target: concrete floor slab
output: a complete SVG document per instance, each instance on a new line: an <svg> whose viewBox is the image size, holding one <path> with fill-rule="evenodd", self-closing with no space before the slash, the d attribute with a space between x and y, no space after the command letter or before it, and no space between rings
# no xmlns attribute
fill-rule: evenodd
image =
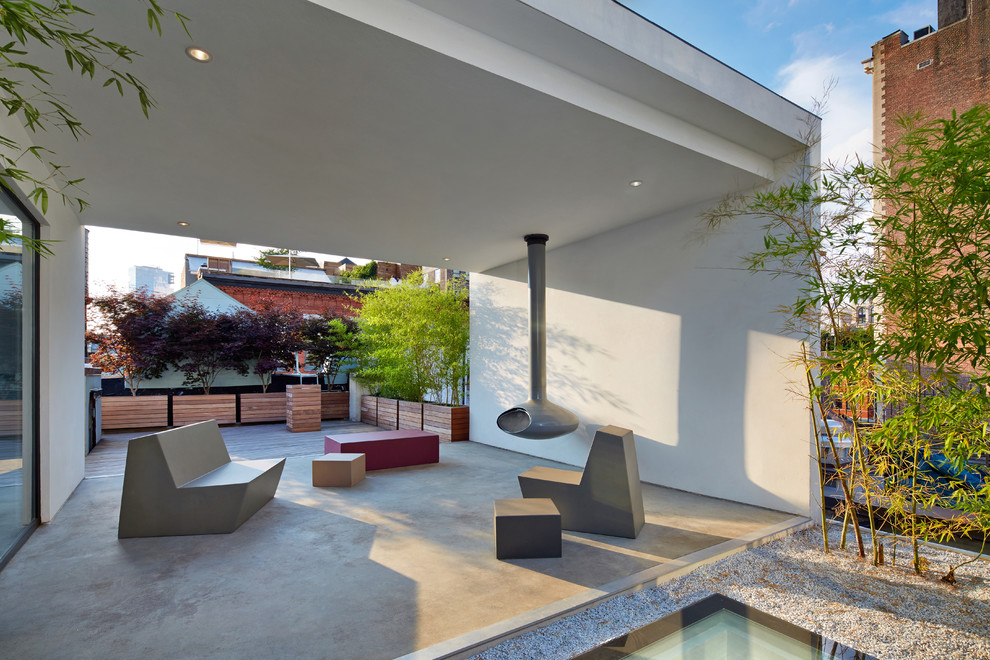
<svg viewBox="0 0 990 660"><path fill-rule="evenodd" d="M694 553L792 519L786 514L647 485L643 489L647 523L638 540L565 532L562 558L497 561L494 555L492 500L519 497L516 475L534 466L564 467L541 459L467 442L442 445L440 464L377 471L353 488L314 488L311 484L311 455L288 459L276 497L232 535L116 539L121 477L86 478L53 522L39 529L0 575L0 646L7 657L203 657L394 658L518 617Z"/></svg>

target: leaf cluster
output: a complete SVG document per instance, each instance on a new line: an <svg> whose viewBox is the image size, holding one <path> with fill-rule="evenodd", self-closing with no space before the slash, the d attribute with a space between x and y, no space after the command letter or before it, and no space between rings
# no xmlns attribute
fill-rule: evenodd
<svg viewBox="0 0 990 660"><path fill-rule="evenodd" d="M718 228L732 220L760 221L764 247L745 258L748 269L763 276L791 278L797 284L796 300L782 306L785 332L808 341L795 361L805 369L808 401L818 430L833 455L837 454L836 438L827 422L840 406L851 418L851 463L836 470L847 504L845 522L853 524L862 555L864 548L855 517L864 513L874 529L881 519L872 502L882 503L890 523L913 542L915 570L922 570L916 544L921 539L945 539L974 530L990 531L990 488L966 484L976 477L968 467L975 458L990 453L986 425L990 415L990 365L987 358L990 275L990 109L980 106L938 121L916 116L901 119L902 136L884 151L876 164L855 163L802 169L792 183L727 200L705 217L710 228ZM875 327L856 331L843 325L843 311L873 301ZM967 514L944 520L921 514L935 506L947 506ZM855 493L870 493L864 506L855 504ZM881 558L874 533L874 562Z"/></svg>
<svg viewBox="0 0 990 660"><path fill-rule="evenodd" d="M328 384L332 386L344 365L355 359L358 342L358 324L350 317L329 311L323 314L305 319L300 326L301 346L306 352L307 363L315 367L327 376Z"/></svg>
<svg viewBox="0 0 990 660"><path fill-rule="evenodd" d="M136 394L142 380L156 378L162 375L176 356L169 327L173 304L172 299L147 293L143 290L123 293L113 290L106 295L95 298L90 302L87 341L97 344L97 350L91 357L92 363L105 371L118 374L123 377L132 394Z"/></svg>
<svg viewBox="0 0 990 660"><path fill-rule="evenodd" d="M281 306L275 300L267 299L262 301L251 311L246 310L238 313L238 325L248 360L253 364L251 371L261 379L263 392L267 392L275 371L290 367L294 362L294 356L301 343L299 333L303 320L302 315L295 311Z"/></svg>
<svg viewBox="0 0 990 660"><path fill-rule="evenodd" d="M230 314L208 310L197 302L185 302L172 315L167 326L171 347L174 352L173 365L185 375L185 384L200 386L207 395L221 371L229 370L242 375L247 375L248 369L246 361L250 352L242 316L238 314Z"/></svg>
<svg viewBox="0 0 990 660"><path fill-rule="evenodd" d="M136 394L142 380L159 378L170 366L183 373L185 384L201 387L207 395L221 372L230 371L243 375L253 372L261 379L263 391L267 391L274 371L294 364L294 351L301 349L299 330L302 320L298 313L281 307L273 301L262 301L256 310L230 313L207 310L197 300L177 304L171 296L157 296L143 291L123 293L112 291L106 295L93 299L89 307L90 329L86 339L98 345L91 362L104 370L123 376L132 394Z"/></svg>
<svg viewBox="0 0 990 660"><path fill-rule="evenodd" d="M358 369L355 374L360 381L380 390L383 395L413 401L424 401L429 397L438 403L455 404L460 402L460 386L468 374L467 350L469 337L469 317L466 289L455 284L445 287L424 283L422 273L417 271L393 287L379 289L363 298L361 310L357 320L360 331L357 349Z"/></svg>
<svg viewBox="0 0 990 660"><path fill-rule="evenodd" d="M351 276L355 279L366 279L364 280L375 279L377 276L377 261L371 261L366 264L355 266L351 272Z"/></svg>

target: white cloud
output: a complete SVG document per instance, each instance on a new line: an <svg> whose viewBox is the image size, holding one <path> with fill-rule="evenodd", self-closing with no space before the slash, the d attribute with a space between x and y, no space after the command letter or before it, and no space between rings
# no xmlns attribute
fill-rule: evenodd
<svg viewBox="0 0 990 660"><path fill-rule="evenodd" d="M777 90L785 97L804 107L813 108L816 101L822 101L827 85L834 83L823 110L822 139L822 161L842 162L857 155L864 160L872 160L872 85L871 77L863 73L862 65L854 56L822 55L815 57L802 57L794 60L779 71Z"/></svg>

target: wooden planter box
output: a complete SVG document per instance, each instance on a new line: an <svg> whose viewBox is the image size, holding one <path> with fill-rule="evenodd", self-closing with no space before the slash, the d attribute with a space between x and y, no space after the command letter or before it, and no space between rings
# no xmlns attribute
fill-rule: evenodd
<svg viewBox="0 0 990 660"><path fill-rule="evenodd" d="M172 397L172 426L183 426L194 423L214 419L220 424L233 424L237 422L236 413L236 394L224 394L222 395L181 395ZM151 397L132 397L138 399Z"/></svg>
<svg viewBox="0 0 990 660"><path fill-rule="evenodd" d="M136 428L164 428L168 426L168 395L138 396L125 395L127 396L101 397L102 421L101 430L110 430Z"/></svg>
<svg viewBox="0 0 990 660"><path fill-rule="evenodd" d="M0 401L0 436L7 435L19 435L23 433L22 420L22 414L23 403L21 399L15 400L4 400Z"/></svg>
<svg viewBox="0 0 990 660"><path fill-rule="evenodd" d="M398 427L398 400L378 397L378 427L395 431Z"/></svg>
<svg viewBox="0 0 990 660"><path fill-rule="evenodd" d="M240 422L244 423L285 421L286 415L286 393L247 393L239 395L240 401Z"/></svg>
<svg viewBox="0 0 990 660"><path fill-rule="evenodd" d="M321 418L324 420L329 420L348 419L350 414L349 405L350 392L321 392Z"/></svg>
<svg viewBox="0 0 990 660"><path fill-rule="evenodd" d="M377 426L378 422L378 397L366 395L361 396L361 408L360 421L363 423Z"/></svg>
<svg viewBox="0 0 990 660"><path fill-rule="evenodd" d="M319 431L321 427L321 391L319 385L288 385L286 391L286 402L285 417L288 430L292 432L306 432Z"/></svg>
<svg viewBox="0 0 990 660"><path fill-rule="evenodd" d="M422 430L423 426L423 404L417 402L401 401L398 402L398 429L407 429Z"/></svg>
<svg viewBox="0 0 990 660"><path fill-rule="evenodd" d="M469 437L469 406L446 406L435 404L423 404L423 423L422 430L437 433L440 437L440 442L468 441Z"/></svg>

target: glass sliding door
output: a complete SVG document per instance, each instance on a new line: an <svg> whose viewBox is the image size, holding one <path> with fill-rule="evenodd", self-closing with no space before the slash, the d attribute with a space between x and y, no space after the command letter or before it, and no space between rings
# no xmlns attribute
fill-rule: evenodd
<svg viewBox="0 0 990 660"><path fill-rule="evenodd" d="M16 240L0 245L0 568L6 563L37 523L38 517L36 478L37 450L36 432L37 308L37 257ZM6 231L37 238L37 225L6 191L0 191L0 215L6 222Z"/></svg>

